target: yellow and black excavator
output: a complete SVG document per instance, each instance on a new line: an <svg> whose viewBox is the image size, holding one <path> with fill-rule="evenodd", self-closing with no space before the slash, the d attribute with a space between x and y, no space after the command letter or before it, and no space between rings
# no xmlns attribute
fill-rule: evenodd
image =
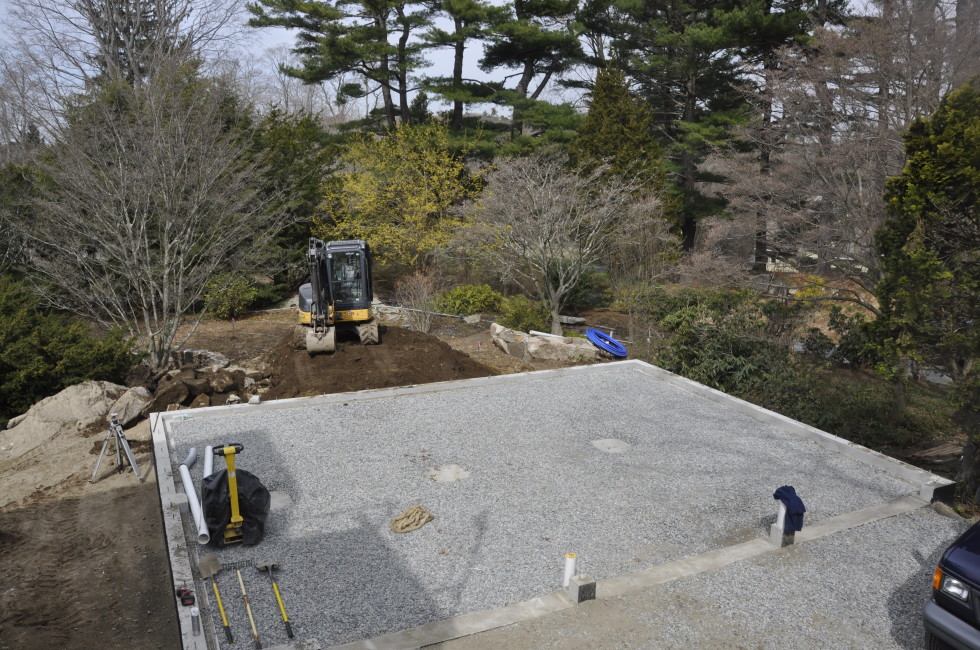
<svg viewBox="0 0 980 650"><path fill-rule="evenodd" d="M355 329L361 343L366 345L379 343L379 330L371 308L373 298L370 248L363 240L353 240L325 242L317 238L310 238L307 258L310 269L311 282L299 287L298 305L300 326L305 330L305 348L310 355L335 351L336 329L340 327Z"/></svg>

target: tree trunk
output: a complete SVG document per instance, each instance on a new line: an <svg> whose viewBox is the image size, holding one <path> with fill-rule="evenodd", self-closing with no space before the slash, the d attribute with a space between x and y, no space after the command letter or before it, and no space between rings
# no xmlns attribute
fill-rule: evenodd
<svg viewBox="0 0 980 650"><path fill-rule="evenodd" d="M560 319L560 313L558 308L552 308L551 316L552 318L551 333L557 335L563 335L561 320Z"/></svg>
<svg viewBox="0 0 980 650"><path fill-rule="evenodd" d="M395 128L397 124L395 109L391 91L391 83L392 79L389 59L387 55L381 58L379 67L380 71L378 82L380 83L387 124L389 128ZM383 16L376 16L374 20L376 27L384 33L388 34L387 22Z"/></svg>
<svg viewBox="0 0 980 650"><path fill-rule="evenodd" d="M681 155L681 180L683 188L689 202L696 189L696 162L693 154L685 150ZM693 251L696 241L697 229L696 218L690 213L691 207L686 205L681 228L683 253L689 253ZM686 97L683 118L685 122L691 123L695 122L697 97L696 78L693 74L687 78L686 89Z"/></svg>
<svg viewBox="0 0 980 650"><path fill-rule="evenodd" d="M456 39L454 50L453 82L454 92L459 93L462 87L463 69L465 42L463 34L463 24L461 18L455 17L455 31ZM450 124L451 130L461 130L463 122L463 101L459 99L454 99Z"/></svg>
<svg viewBox="0 0 980 650"><path fill-rule="evenodd" d="M515 92L522 98L527 98L529 86L534 74L534 70L533 61L529 60L525 62L523 74L515 88ZM512 137L523 134L524 129L523 116L523 109L515 104L512 117Z"/></svg>
<svg viewBox="0 0 980 650"><path fill-rule="evenodd" d="M957 411L955 418L967 432L967 443L963 453L961 464L954 480L960 485L961 494L970 495L976 500L980 486L980 481L978 481L977 470L980 452L980 411L965 405ZM974 390L974 397L980 398L980 390Z"/></svg>
<svg viewBox="0 0 980 650"><path fill-rule="evenodd" d="M900 376L893 381L891 412L891 419L893 424L899 424L905 421L905 412L907 404L906 393L906 380L904 376Z"/></svg>
<svg viewBox="0 0 980 650"><path fill-rule="evenodd" d="M757 228L754 247L752 272L762 273L766 272L768 261L767 219L765 214L757 213ZM773 51L769 50L763 54L763 65L766 89L762 118L763 128L768 130L772 121L773 103L770 92L772 87L771 77L775 67ZM761 175L768 176L771 172L771 150L768 133L763 133L759 159ZM771 4L767 3L766 14L771 13Z"/></svg>
<svg viewBox="0 0 980 650"><path fill-rule="evenodd" d="M402 123L407 125L410 121L407 75L408 64L407 59L407 52L410 29L404 10L405 5L399 4L396 9L399 20L402 26L401 34L398 41L397 51L398 67L395 75L398 82L398 88L399 104Z"/></svg>

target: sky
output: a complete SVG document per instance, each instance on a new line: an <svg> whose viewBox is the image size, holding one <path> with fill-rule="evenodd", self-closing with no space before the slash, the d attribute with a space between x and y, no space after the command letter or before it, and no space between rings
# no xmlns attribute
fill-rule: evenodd
<svg viewBox="0 0 980 650"><path fill-rule="evenodd" d="M285 45L290 48L295 42L295 31L278 28L261 28L248 31L243 49L260 59L263 52L269 49ZM452 51L448 48L440 48L429 52L426 57L431 63L429 69L425 70L425 74L432 76L448 76L452 69ZM481 53L468 49L464 72L467 77L474 78L488 78L487 74L479 70L477 63ZM0 22L6 19L9 0L0 0ZM0 24L0 42L6 39L6 29ZM447 20L444 28L451 29L451 24ZM492 76L497 79L502 79L503 74Z"/></svg>

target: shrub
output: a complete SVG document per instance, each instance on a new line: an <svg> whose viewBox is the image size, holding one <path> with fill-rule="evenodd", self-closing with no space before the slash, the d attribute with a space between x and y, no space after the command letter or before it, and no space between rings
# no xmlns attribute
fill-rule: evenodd
<svg viewBox="0 0 980 650"><path fill-rule="evenodd" d="M609 307L613 301L613 294L608 272L591 269L585 269L572 289L566 295L563 302L563 311L576 312L599 307ZM551 282L554 287L558 282L556 271L550 270Z"/></svg>
<svg viewBox="0 0 980 650"><path fill-rule="evenodd" d="M401 278L395 285L395 299L401 305L410 309L405 312L405 317L412 329L427 334L431 329L434 317L433 310L435 306L440 282L439 278L434 272L423 270Z"/></svg>
<svg viewBox="0 0 980 650"><path fill-rule="evenodd" d="M233 319L245 312L255 300L259 292L252 284L250 280L242 276L230 273L224 273L213 278L206 284L205 298L207 307L216 317L224 319Z"/></svg>
<svg viewBox="0 0 980 650"><path fill-rule="evenodd" d="M485 285L462 285L454 287L440 296L436 304L438 310L445 313L462 315L466 315L484 312L497 312L501 307L503 297L499 292L484 284Z"/></svg>
<svg viewBox="0 0 980 650"><path fill-rule="evenodd" d="M774 377L786 372L790 356L790 338L806 308L797 304L785 305L761 298L753 292L686 289L673 294L658 290L658 301L650 309L659 315L659 326L668 333L667 345L658 353L656 362L666 369L737 396L743 397L770 383Z"/></svg>
<svg viewBox="0 0 980 650"><path fill-rule="evenodd" d="M502 304L502 311L501 324L506 327L526 332L532 330L550 331L551 316L547 309L539 303L531 300L523 295L515 295L504 300Z"/></svg>
<svg viewBox="0 0 980 650"><path fill-rule="evenodd" d="M5 424L10 417L22 413L39 400L74 384L93 379L122 383L126 373L138 360L130 338L117 328L100 337L93 336L86 325L62 313L40 309L36 300L18 283L0 278L0 423Z"/></svg>

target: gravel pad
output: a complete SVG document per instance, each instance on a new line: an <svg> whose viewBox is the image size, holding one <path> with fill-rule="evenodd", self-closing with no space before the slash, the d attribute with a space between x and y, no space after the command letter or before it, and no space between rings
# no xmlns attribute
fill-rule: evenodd
<svg viewBox="0 0 980 650"><path fill-rule="evenodd" d="M270 514L265 540L260 545L217 550L221 562L277 560L279 585L297 638L316 638L324 647L367 638L539 596L560 588L566 551L579 554L579 572L604 579L768 534L777 507L771 493L782 484L793 485L807 506L807 524L917 492L911 485L787 432L629 367L599 366L584 372L533 373L490 385L460 383L461 388L392 396L388 391L356 393L343 403L260 411L241 406L210 416L171 422L178 463L190 447L239 442L245 446L237 462L291 502ZM287 641L267 577L250 568L242 570L264 646ZM224 570L218 580L236 638L248 640L249 628L235 572ZM416 531L398 536L388 528L393 518L418 503L437 518ZM453 480L438 482L427 477L429 470L452 465ZM200 464L191 471L199 486Z"/></svg>

